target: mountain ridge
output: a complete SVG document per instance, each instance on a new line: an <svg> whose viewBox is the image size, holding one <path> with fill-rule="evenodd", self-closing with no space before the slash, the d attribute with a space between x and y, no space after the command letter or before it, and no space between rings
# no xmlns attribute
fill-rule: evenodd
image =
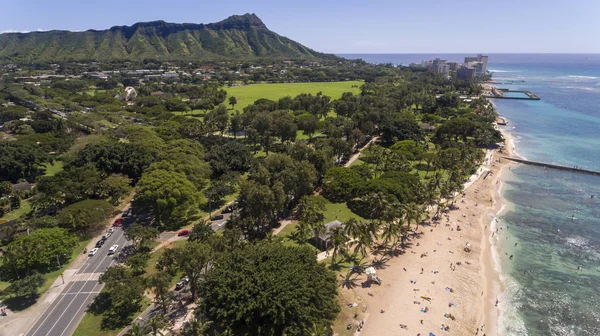
<svg viewBox="0 0 600 336"><path fill-rule="evenodd" d="M205 24L187 23L171 23L161 20L136 23L130 26L115 26L102 30L89 30L77 32L62 30L39 31L26 33L12 32L0 34L0 61L20 61L25 62L131 60L153 59L158 60L204 60L265 58L324 59L338 59L335 55L319 53L295 41L271 31L257 15L248 13L243 15L233 15L219 22Z"/></svg>

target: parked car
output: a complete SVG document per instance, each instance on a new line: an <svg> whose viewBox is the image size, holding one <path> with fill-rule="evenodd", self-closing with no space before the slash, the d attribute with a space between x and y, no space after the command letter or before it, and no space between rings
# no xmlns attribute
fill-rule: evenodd
<svg viewBox="0 0 600 336"><path fill-rule="evenodd" d="M223 209L221 213L223 214L232 213L234 209L234 207L230 205L231 206L228 206L224 209Z"/></svg>
<svg viewBox="0 0 600 336"><path fill-rule="evenodd" d="M115 229L112 227L109 229L109 233L113 233Z"/></svg>
<svg viewBox="0 0 600 336"><path fill-rule="evenodd" d="M103 242L104 244L104 240L105 242L108 237L107 235L103 235L101 239Z"/></svg>
<svg viewBox="0 0 600 336"><path fill-rule="evenodd" d="M113 226L114 226L118 227L122 225L123 219L124 218L120 217L118 218L114 221Z"/></svg>
<svg viewBox="0 0 600 336"><path fill-rule="evenodd" d="M220 214L221 215L216 215L211 218L212 221L220 220L224 218L224 215Z"/></svg>
<svg viewBox="0 0 600 336"><path fill-rule="evenodd" d="M189 278L185 277L186 278L182 278L179 282L176 283L175 290L180 290L185 287L185 285L189 283Z"/></svg>
<svg viewBox="0 0 600 336"><path fill-rule="evenodd" d="M98 248L102 247L104 243L104 240L100 239L96 244L95 247Z"/></svg>
<svg viewBox="0 0 600 336"><path fill-rule="evenodd" d="M112 254L116 253L116 250L117 252L119 246L117 245L112 245L109 250L108 253L108 255L112 255Z"/></svg>
<svg viewBox="0 0 600 336"><path fill-rule="evenodd" d="M111 236L113 234L111 232L107 232L104 236L107 238Z"/></svg>
<svg viewBox="0 0 600 336"><path fill-rule="evenodd" d="M94 256L99 249L98 248L94 248L89 252L88 256Z"/></svg>
<svg viewBox="0 0 600 336"><path fill-rule="evenodd" d="M184 230L179 231L177 235L180 236L187 236L189 234L189 230L188 229L184 229Z"/></svg>

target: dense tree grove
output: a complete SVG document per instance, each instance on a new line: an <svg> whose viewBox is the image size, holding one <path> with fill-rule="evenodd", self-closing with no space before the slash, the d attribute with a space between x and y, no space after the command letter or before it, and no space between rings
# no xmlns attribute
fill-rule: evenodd
<svg viewBox="0 0 600 336"><path fill-rule="evenodd" d="M334 318L339 309L335 300L337 289L334 273L316 261L313 252L308 247L285 247L277 243L256 243L243 245L217 258L214 268L207 272L201 295L204 299L201 308L206 317L215 323L218 330L225 331L230 330L234 334L273 335L304 335L308 326L321 325L328 329L330 321Z"/></svg>
<svg viewBox="0 0 600 336"><path fill-rule="evenodd" d="M103 329L119 329L131 322L144 301L144 293L149 290L160 314L131 329L129 334L159 332L174 307L196 301L200 305L183 331L183 335L282 335L333 334L332 323L339 309L336 299L338 284L347 285L350 277L340 281L329 268L345 262L360 270L375 246L393 250L425 216L428 208L439 211L448 205L484 158L484 149L503 141L500 132L494 128L495 112L484 97L466 100L460 96L481 94L478 81L465 81L389 65L370 65L360 61L319 64L312 62L224 62L171 64L148 60L143 63L98 63L93 71L143 68L191 73L176 79L147 80L128 72L114 73L107 80L93 78L89 73L67 80L59 78L33 86L10 74L0 88L0 217L0 245L3 251L0 267L0 280L11 283L0 295L34 300L42 283L68 261L79 241L98 235L129 204L132 211L122 225L128 243L99 281L106 286L90 308L90 313L101 316ZM242 95L228 96L229 87L257 82L345 81L357 79L363 82L338 96L303 93L272 99L260 98L251 103ZM189 229L173 240L189 239L159 250L160 256L153 258L153 244L162 231ZM45 65L22 65L34 75L43 70L73 75L79 66L66 62L51 70ZM327 244L314 244L327 223L335 218L344 223L328 231ZM273 229L289 222L294 232L284 237L273 237ZM319 264L315 259L316 248L329 249L333 258ZM175 295L170 290L178 275L187 278L183 289ZM132 86L137 93L130 97L123 87Z"/></svg>

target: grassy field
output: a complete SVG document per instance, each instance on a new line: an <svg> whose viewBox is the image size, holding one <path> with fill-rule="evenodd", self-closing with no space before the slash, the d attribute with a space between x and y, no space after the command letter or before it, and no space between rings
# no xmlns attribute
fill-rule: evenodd
<svg viewBox="0 0 600 336"><path fill-rule="evenodd" d="M365 220L360 215L355 214L348 208L346 203L333 203L328 200L326 202L326 209L324 214L325 218L325 224L335 220L339 220L340 222L344 222L351 218L354 218L358 220Z"/></svg>
<svg viewBox="0 0 600 336"><path fill-rule="evenodd" d="M81 322L78 326L73 335L76 336L115 336L119 334L122 328L111 330L101 329L102 315L97 315L89 313L86 313L83 318ZM141 306L141 309L133 315L134 319L136 317L149 307L151 303L151 300L147 298L143 298Z"/></svg>
<svg viewBox="0 0 600 336"><path fill-rule="evenodd" d="M152 253L145 270L147 275L152 275L156 273L157 271L156 267L156 263L161 255L164 253L165 249L166 248L162 248L156 251L157 252ZM187 243L187 240L177 240L179 241L174 241L170 246L169 244L169 248L174 248L182 246Z"/></svg>
<svg viewBox="0 0 600 336"><path fill-rule="evenodd" d="M241 111L247 106L253 103L260 98L264 98L274 100L287 96L294 97L302 93L307 93L316 94L321 91L324 95L330 96L333 99L339 99L344 92L352 92L356 94L360 92L359 88L363 83L359 81L347 81L343 82L326 82L304 83L288 83L266 84L254 84L242 86L235 86L227 89L228 96L235 96L238 103L234 108Z"/></svg>
<svg viewBox="0 0 600 336"><path fill-rule="evenodd" d="M58 160L54 161L54 164L52 164L46 163L46 170L44 176L53 176L60 171L64 170L63 169L64 164L62 161Z"/></svg>
<svg viewBox="0 0 600 336"><path fill-rule="evenodd" d="M9 221L19 218L22 215L27 213L32 210L31 209L31 203L27 200L23 200L22 199L20 208L17 209L9 212L5 214L2 218L2 222Z"/></svg>

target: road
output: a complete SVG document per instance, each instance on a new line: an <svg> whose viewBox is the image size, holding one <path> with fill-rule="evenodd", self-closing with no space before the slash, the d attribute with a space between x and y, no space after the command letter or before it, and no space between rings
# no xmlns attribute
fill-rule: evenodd
<svg viewBox="0 0 600 336"><path fill-rule="evenodd" d="M72 335L86 312L87 308L93 301L97 294L101 291L102 287L98 282L99 276L110 266L114 265L113 255L108 256L108 251L111 246L115 244L119 245L119 252L127 243L122 228L115 228L115 232L108 238L105 243L94 256L88 257L88 259L77 272L63 291L54 301L42 314L26 334L28 336L55 336Z"/></svg>

